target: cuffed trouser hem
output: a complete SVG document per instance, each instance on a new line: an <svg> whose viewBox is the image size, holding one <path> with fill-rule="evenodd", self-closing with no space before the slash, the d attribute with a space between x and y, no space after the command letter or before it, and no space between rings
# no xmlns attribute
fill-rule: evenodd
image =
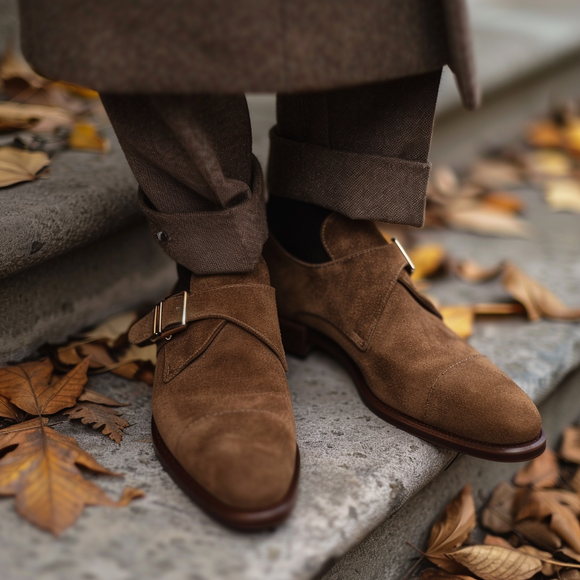
<svg viewBox="0 0 580 580"><path fill-rule="evenodd" d="M157 242L172 259L198 275L207 275L246 272L253 270L259 261L263 247L268 235L266 221L263 178L261 168L257 159L253 156L253 176L252 193L247 199L230 207L216 211L201 211L177 213L162 213L152 208L144 192L139 189L139 202Z"/></svg>
<svg viewBox="0 0 580 580"><path fill-rule="evenodd" d="M317 145L290 140L277 135L275 126L270 133L270 157L268 171L268 190L276 195L315 204L337 212L352 219L376 220L419 227L423 226L426 198L426 192L431 164L383 156L357 153L332 149Z"/></svg>

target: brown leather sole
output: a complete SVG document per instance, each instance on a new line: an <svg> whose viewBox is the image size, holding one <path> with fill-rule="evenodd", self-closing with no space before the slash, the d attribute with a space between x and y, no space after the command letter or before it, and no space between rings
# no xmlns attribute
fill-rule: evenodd
<svg viewBox="0 0 580 580"><path fill-rule="evenodd" d="M155 452L162 466L185 494L207 514L226 526L239 531L257 531L272 530L286 520L295 505L297 492L300 468L300 455L297 447L295 471L289 490L281 501L267 508L253 511L239 509L223 503L204 488L190 475L183 468L166 446L152 418L152 436Z"/></svg>
<svg viewBox="0 0 580 580"><path fill-rule="evenodd" d="M306 357L315 346L340 362L350 375L365 405L375 414L387 422L411 434L431 443L473 456L499 462L517 462L530 460L542 454L546 446L546 435L543 427L537 438L527 443L511 446L494 445L459 437L435 428L392 409L376 397L367 385L358 366L342 348L323 334L299 323L286 319L280 318L282 341L287 352L302 358Z"/></svg>

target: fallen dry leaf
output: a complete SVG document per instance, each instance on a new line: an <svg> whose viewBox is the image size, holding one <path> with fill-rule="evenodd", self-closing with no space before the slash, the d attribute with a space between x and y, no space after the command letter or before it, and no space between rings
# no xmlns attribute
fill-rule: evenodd
<svg viewBox="0 0 580 580"><path fill-rule="evenodd" d="M497 277L503 270L504 264L500 263L496 265L487 267L481 265L473 260L467 259L454 262L452 260L452 271L459 277L465 281L475 283L480 283Z"/></svg>
<svg viewBox="0 0 580 580"><path fill-rule="evenodd" d="M483 544L493 546L493 545L507 548L511 549L512 545L508 541L501 537L488 534L484 539Z"/></svg>
<svg viewBox="0 0 580 580"><path fill-rule="evenodd" d="M519 169L512 164L504 161L487 159L483 159L475 163L471 168L468 180L487 189L495 189L510 186L520 185L522 181Z"/></svg>
<svg viewBox="0 0 580 580"><path fill-rule="evenodd" d="M552 150L546 149L530 152L525 156L524 161L529 171L533 174L543 177L566 177L570 175L572 171L572 163L569 157L562 153Z"/></svg>
<svg viewBox="0 0 580 580"><path fill-rule="evenodd" d="M559 451L560 456L566 461L573 463L580 464L580 427L576 426L565 428L562 435L562 440Z"/></svg>
<svg viewBox="0 0 580 580"><path fill-rule="evenodd" d="M482 513L481 520L483 526L488 529L498 534L503 534L512 530L514 521L514 505L517 489L507 482L500 482L494 489L491 498Z"/></svg>
<svg viewBox="0 0 580 580"><path fill-rule="evenodd" d="M0 394L0 417L6 418L14 421L18 422L22 420L22 412L5 397Z"/></svg>
<svg viewBox="0 0 580 580"><path fill-rule="evenodd" d="M521 213L525 207L525 205L521 197L515 193L500 191L492 191L482 196L481 201L484 205L486 205L497 208L510 213Z"/></svg>
<svg viewBox="0 0 580 580"><path fill-rule="evenodd" d="M528 541L547 550L556 550L562 546L562 540L558 535L551 531L546 523L530 519L528 520L523 520L514 525L513 529L524 537Z"/></svg>
<svg viewBox="0 0 580 580"><path fill-rule="evenodd" d="M580 308L574 309L569 308L562 303L552 292L529 276L522 270L509 261L505 265L502 281L503 285L513 298L521 303L525 307L529 320L535 320L544 317L562 320L580 320Z"/></svg>
<svg viewBox="0 0 580 580"><path fill-rule="evenodd" d="M454 332L460 337L464 339L470 337L473 333L473 327L475 315L473 309L470 305L449 305L438 308L446 326Z"/></svg>
<svg viewBox="0 0 580 580"><path fill-rule="evenodd" d="M4 187L26 181L32 181L38 178L39 173L51 163L46 153L38 151L34 152L7 146L0 148L0 187Z"/></svg>
<svg viewBox="0 0 580 580"><path fill-rule="evenodd" d="M548 552L540 550L532 546L528 545L524 545L516 549L526 554L536 557L542 561L542 570L541 570L544 575L550 576L554 574L559 568L559 567L550 562L552 554Z"/></svg>
<svg viewBox="0 0 580 580"><path fill-rule="evenodd" d="M530 486L533 489L552 488L556 486L560 478L558 460L556 454L551 449L547 448L544 453L527 464L517 472L514 478L514 485L522 487Z"/></svg>
<svg viewBox="0 0 580 580"><path fill-rule="evenodd" d="M117 505L119 507L124 507L130 504L133 500L142 498L146 495L144 491L139 489L130 487L126 487L123 491L120 499L118 500Z"/></svg>
<svg viewBox="0 0 580 580"><path fill-rule="evenodd" d="M514 217L511 213L498 210L481 205L473 207L457 209L453 207L447 207L439 213L441 218L448 227L455 229L479 234L503 237L508 237L527 238L531 236L532 232L530 224L526 221L520 218Z"/></svg>
<svg viewBox="0 0 580 580"><path fill-rule="evenodd" d="M457 195L459 191L459 181L455 172L449 166L438 166L433 168L430 178L430 193L437 195L438 194L447 198L451 198Z"/></svg>
<svg viewBox="0 0 580 580"><path fill-rule="evenodd" d="M0 460L0 495L15 495L15 506L19 514L38 526L55 534L60 533L75 522L82 512L85 505L116 505L98 485L84 479L77 466L82 466L95 472L110 475L117 475L102 466L90 455L81 449L73 438L58 433L47 426L48 418L36 418L35 419L0 430L0 450L5 451L14 446L14 450L8 451Z"/></svg>
<svg viewBox="0 0 580 580"><path fill-rule="evenodd" d="M477 315L502 315L521 314L525 314L526 312L525 308L520 303L477 303L472 306L473 312Z"/></svg>
<svg viewBox="0 0 580 580"><path fill-rule="evenodd" d="M451 573L463 573L463 568L454 561L444 555L462 545L476 525L475 508L472 493L471 485L467 484L447 506L443 515L433 526L430 534L426 556L432 563Z"/></svg>
<svg viewBox="0 0 580 580"><path fill-rule="evenodd" d="M525 580L542 570L542 561L536 557L517 550L496 546L477 545L464 548L455 552L449 553L448 556L484 580Z"/></svg>
<svg viewBox="0 0 580 580"><path fill-rule="evenodd" d="M27 413L38 416L52 414L74 405L87 380L88 360L84 360L66 375L51 384L53 366L49 359L38 361L0 368L0 394L7 398L11 403Z"/></svg>
<svg viewBox="0 0 580 580"><path fill-rule="evenodd" d="M55 107L39 105L33 105L22 103L0 102L0 130L7 130L12 131L26 129L39 133L48 132L53 132L58 128L63 127L67 128L72 126L73 122L73 117L68 111Z"/></svg>
<svg viewBox="0 0 580 580"><path fill-rule="evenodd" d="M80 420L83 424L92 425L93 429L98 430L102 429L102 433L120 445L123 437L123 430L130 424L114 410L106 406L88 402L81 402L71 409L65 410L63 413L73 420L75 419Z"/></svg>
<svg viewBox="0 0 580 580"><path fill-rule="evenodd" d="M544 148L559 147L562 145L563 139L560 129L553 121L548 120L544 120L531 124L527 133L527 140L532 146Z"/></svg>
<svg viewBox="0 0 580 580"><path fill-rule="evenodd" d="M76 123L69 137L69 146L73 149L91 151L96 151L104 153L108 152L110 148L110 143L108 139L100 134L95 125L88 123Z"/></svg>
<svg viewBox="0 0 580 580"><path fill-rule="evenodd" d="M568 563L580 564L580 554L577 553L569 548L562 548L556 551L554 555L554 559L562 561Z"/></svg>
<svg viewBox="0 0 580 580"><path fill-rule="evenodd" d="M553 179L544 181L545 193L545 198L550 207L556 211L568 211L576 213L580 213L580 182L570 179Z"/></svg>
<svg viewBox="0 0 580 580"><path fill-rule="evenodd" d="M414 248L409 251L409 255L415 266L415 270L413 276L414 281L423 279L437 272L442 266L446 256L446 252L443 246L436 244L426 244Z"/></svg>
<svg viewBox="0 0 580 580"><path fill-rule="evenodd" d="M559 574L559 580L580 580L580 570L576 569L568 569L561 571Z"/></svg>
<svg viewBox="0 0 580 580"><path fill-rule="evenodd" d="M138 319L138 313L134 310L130 310L113 316L107 319L92 329L79 335L78 340L68 346L75 346L86 342L103 341L111 348L116 347L120 337L127 334L131 326Z"/></svg>
<svg viewBox="0 0 580 580"><path fill-rule="evenodd" d="M563 490L522 490L515 501L518 505L516 517L516 521L533 518L539 521L549 517L549 528L577 552L580 552L580 524L576 516L580 513L580 498L577 494Z"/></svg>
<svg viewBox="0 0 580 580"><path fill-rule="evenodd" d="M431 568L423 571L420 577L420 580L475 580L473 577L464 575L451 574L440 569Z"/></svg>
<svg viewBox="0 0 580 580"><path fill-rule="evenodd" d="M101 405L116 407L121 407L128 406L128 403L122 403L100 393L93 391L89 389L84 389L80 396L76 400L81 401L95 403Z"/></svg>

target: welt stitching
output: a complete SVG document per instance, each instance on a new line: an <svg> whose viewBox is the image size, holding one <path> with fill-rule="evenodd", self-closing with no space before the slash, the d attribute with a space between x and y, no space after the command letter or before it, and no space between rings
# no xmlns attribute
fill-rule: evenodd
<svg viewBox="0 0 580 580"><path fill-rule="evenodd" d="M474 358L485 357L481 354L473 354L458 361L449 367L439 374L429 389L424 407L423 413L423 417L425 418L430 406L430 401L431 395L435 387L441 378L448 372L454 368Z"/></svg>

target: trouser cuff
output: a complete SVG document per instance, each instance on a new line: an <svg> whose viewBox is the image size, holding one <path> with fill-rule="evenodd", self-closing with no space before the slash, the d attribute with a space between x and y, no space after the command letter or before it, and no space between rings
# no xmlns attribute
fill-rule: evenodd
<svg viewBox="0 0 580 580"><path fill-rule="evenodd" d="M139 202L157 242L170 257L193 272L200 275L246 272L253 270L260 258L263 246L267 238L267 231L262 170L258 161L254 156L253 161L253 182L250 196L232 207L210 211L199 211L183 213L162 213L152 208L144 192L139 189Z"/></svg>
<svg viewBox="0 0 580 580"><path fill-rule="evenodd" d="M315 204L337 212L352 219L376 220L419 227L423 225L430 164L389 157L336 150L316 145L290 140L277 135L275 126L270 133L270 157L268 171L268 189L273 194Z"/></svg>

